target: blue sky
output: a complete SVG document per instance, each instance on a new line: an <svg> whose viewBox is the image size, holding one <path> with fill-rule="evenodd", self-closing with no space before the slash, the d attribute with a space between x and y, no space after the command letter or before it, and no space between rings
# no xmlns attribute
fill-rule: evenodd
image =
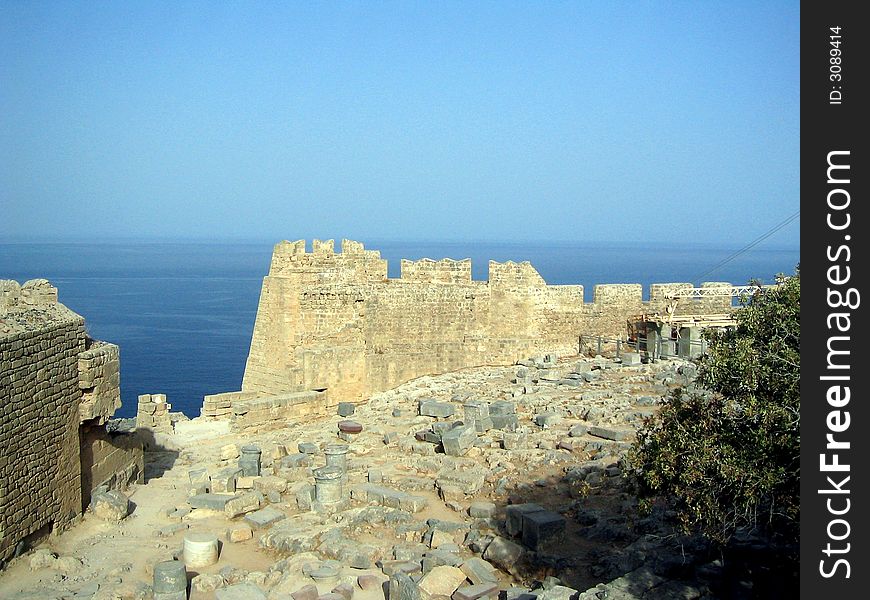
<svg viewBox="0 0 870 600"><path fill-rule="evenodd" d="M799 2L729 2L331 2L327 3L3 2L0 13L0 240L98 238L323 238L521 241L707 241L742 246L799 210ZM797 246L799 227L795 221L764 243Z"/></svg>

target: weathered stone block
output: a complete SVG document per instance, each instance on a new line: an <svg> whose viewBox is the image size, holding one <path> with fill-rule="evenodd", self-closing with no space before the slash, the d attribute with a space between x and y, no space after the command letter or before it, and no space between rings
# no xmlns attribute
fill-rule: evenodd
<svg viewBox="0 0 870 600"><path fill-rule="evenodd" d="M515 431L519 425L518 418L515 414L508 414L506 415L494 415L490 417L493 429L497 429L505 431Z"/></svg>
<svg viewBox="0 0 870 600"><path fill-rule="evenodd" d="M311 510L315 499L315 487L310 484L305 484L296 491L296 500L298 507L302 510Z"/></svg>
<svg viewBox="0 0 870 600"><path fill-rule="evenodd" d="M552 540L564 533L566 524L564 517L551 511L537 511L537 512L522 513L522 539L524 544L530 548L537 550L544 542Z"/></svg>
<svg viewBox="0 0 870 600"><path fill-rule="evenodd" d="M393 577L397 575L403 575L407 576L414 573L418 573L423 570L419 561L401 560L387 560L385 561L381 561L380 566L384 574L390 576L392 581Z"/></svg>
<svg viewBox="0 0 870 600"><path fill-rule="evenodd" d="M463 562L460 568L465 575L473 584L490 583L497 583L498 579L495 568L487 561L481 558L474 557Z"/></svg>
<svg viewBox="0 0 870 600"><path fill-rule="evenodd" d="M299 454L307 454L305 455L315 454L319 452L319 448L317 444L309 442L301 442L297 444Z"/></svg>
<svg viewBox="0 0 870 600"><path fill-rule="evenodd" d="M206 468L199 468L188 471L188 475L190 483L193 487L200 488L205 488L207 492L210 485L210 477Z"/></svg>
<svg viewBox="0 0 870 600"><path fill-rule="evenodd" d="M243 514L257 510L264 499L261 493L255 492L250 492L235 497L228 501L224 506L224 512L228 518L234 518Z"/></svg>
<svg viewBox="0 0 870 600"><path fill-rule="evenodd" d="M509 505L506 509L506 521L505 525L507 533L512 536L517 536L522 532L523 522L523 515L536 512L544 511L545 509L539 505L532 503Z"/></svg>
<svg viewBox="0 0 870 600"><path fill-rule="evenodd" d="M396 572L390 575L389 592L389 600L421 600L422 598L420 591L416 583L404 572Z"/></svg>
<svg viewBox="0 0 870 600"><path fill-rule="evenodd" d="M421 579L418 585L421 590L430 596L451 596L466 580L466 575L460 569L450 566L436 566Z"/></svg>
<svg viewBox="0 0 870 600"><path fill-rule="evenodd" d="M285 513L272 507L267 507L245 514L244 520L254 529L262 529L270 526L286 517Z"/></svg>
<svg viewBox="0 0 870 600"><path fill-rule="evenodd" d="M476 600L480 598L493 598L497 597L499 589L497 583L482 583L469 586L464 586L458 589L452 596L452 600Z"/></svg>
<svg viewBox="0 0 870 600"><path fill-rule="evenodd" d="M639 353L631 352L626 352L621 355L622 366L635 366L641 364L641 356Z"/></svg>
<svg viewBox="0 0 870 600"><path fill-rule="evenodd" d="M483 558L487 561L504 570L512 573L516 572L517 565L524 553L523 547L502 537L496 537L489 545L484 553Z"/></svg>
<svg viewBox="0 0 870 600"><path fill-rule="evenodd" d="M382 580L376 576L369 574L358 576L357 580L357 584L361 589L365 591L369 591L376 590L380 588L382 584Z"/></svg>
<svg viewBox="0 0 870 600"><path fill-rule="evenodd" d="M546 429L552 427L561 422L562 418L561 415L554 413L543 413L535 416L534 420L537 425L542 428Z"/></svg>
<svg viewBox="0 0 870 600"><path fill-rule="evenodd" d="M257 587L250 583L239 583L215 590L215 600L267 600L266 595Z"/></svg>
<svg viewBox="0 0 870 600"><path fill-rule="evenodd" d="M569 429L568 435L571 437L579 437L585 435L589 430L589 426L584 424L576 424Z"/></svg>
<svg viewBox="0 0 870 600"><path fill-rule="evenodd" d="M92 495L90 507L92 514L101 519L109 521L119 521L125 518L129 512L129 500L124 494L116 490L97 492Z"/></svg>
<svg viewBox="0 0 870 600"><path fill-rule="evenodd" d="M425 416L441 418L446 418L455 415L455 409L454 405L446 402L440 402L433 399L421 399L418 404L418 411L421 416Z"/></svg>
<svg viewBox="0 0 870 600"><path fill-rule="evenodd" d="M291 594L292 600L315 600L318 598L319 594L317 587L313 584L307 584L301 588Z"/></svg>
<svg viewBox="0 0 870 600"><path fill-rule="evenodd" d="M314 462L311 454L305 453L293 453L295 454L290 454L282 458L279 463L281 468L295 468L312 466Z"/></svg>
<svg viewBox="0 0 870 600"><path fill-rule="evenodd" d="M492 518L496 512L496 505L491 502L480 501L478 502L473 502L469 508L469 515L474 518Z"/></svg>
<svg viewBox="0 0 870 600"><path fill-rule="evenodd" d="M452 456L462 456L472 447L477 439L477 432L474 426L465 425L453 428L444 434L441 441L444 448L445 453Z"/></svg>
<svg viewBox="0 0 870 600"><path fill-rule="evenodd" d="M517 433L505 433L502 438L502 447L506 450L513 450L519 448L524 442L525 436Z"/></svg>
<svg viewBox="0 0 870 600"><path fill-rule="evenodd" d="M342 583L334 588L331 593L339 595L343 600L352 600L354 593L354 588L351 584L347 583Z"/></svg>
<svg viewBox="0 0 870 600"><path fill-rule="evenodd" d="M337 409L337 413L339 416L346 417L353 415L355 411L355 404L348 402L339 402Z"/></svg>
<svg viewBox="0 0 870 600"><path fill-rule="evenodd" d="M493 417L496 416L516 415L516 403L511 401L499 400L489 405L489 416Z"/></svg>
<svg viewBox="0 0 870 600"><path fill-rule="evenodd" d="M236 467L230 467L219 470L212 474L210 487L212 493L231 493L235 491L235 486L236 478L242 475L242 471Z"/></svg>
<svg viewBox="0 0 870 600"><path fill-rule="evenodd" d="M597 426L589 427L588 433L593 436L614 441L624 441L632 439L635 435L634 429L617 429Z"/></svg>
<svg viewBox="0 0 870 600"><path fill-rule="evenodd" d="M273 492L283 493L287 488L287 480L279 476L265 475L255 479L253 483L253 489L257 490L265 494Z"/></svg>
<svg viewBox="0 0 870 600"><path fill-rule="evenodd" d="M228 542L236 543L252 539L253 535L252 527L241 522L240 524L234 525L227 529L225 536Z"/></svg>

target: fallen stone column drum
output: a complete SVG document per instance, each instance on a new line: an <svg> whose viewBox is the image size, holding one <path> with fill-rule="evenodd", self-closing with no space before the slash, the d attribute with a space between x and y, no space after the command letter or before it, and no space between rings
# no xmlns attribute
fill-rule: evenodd
<svg viewBox="0 0 870 600"><path fill-rule="evenodd" d="M209 534L197 533L193 533L185 536L183 546L183 554L185 565L192 567L203 567L215 564L218 560L218 542L217 537Z"/></svg>
<svg viewBox="0 0 870 600"><path fill-rule="evenodd" d="M342 501L343 491L342 481L343 471L339 468L335 466L325 466L314 471L315 483L315 499L322 504L332 504Z"/></svg>
<svg viewBox="0 0 870 600"><path fill-rule="evenodd" d="M339 468L344 472L347 470L347 461L346 457L349 451L349 446L345 444L328 444L324 449L324 453L326 457L326 466L335 466Z"/></svg>
<svg viewBox="0 0 870 600"><path fill-rule="evenodd" d="M187 576L185 564L179 561L173 561L158 562L154 567L153 572L153 594L155 600L187 600Z"/></svg>

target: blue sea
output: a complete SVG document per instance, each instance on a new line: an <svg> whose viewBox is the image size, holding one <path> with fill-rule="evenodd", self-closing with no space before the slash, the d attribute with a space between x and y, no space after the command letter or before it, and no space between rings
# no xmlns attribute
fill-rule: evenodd
<svg viewBox="0 0 870 600"><path fill-rule="evenodd" d="M273 243L127 243L96 243L0 244L0 279L48 279L58 288L60 301L85 317L90 336L118 344L121 349L121 382L123 407L116 412L116 417L133 417L139 393L165 393L174 410L198 417L203 395L239 389L252 333L262 279L268 271ZM587 301L591 301L593 285L601 283L638 283L724 281L742 285L755 278L770 283L777 273L792 273L800 258L800 249L758 245L711 272L712 268L736 252L738 248L709 245L657 245L620 243L556 244L367 242L366 248L378 249L389 262L389 276L398 278L400 258L472 258L473 279L486 280L489 260L529 260L549 284L584 284Z"/></svg>

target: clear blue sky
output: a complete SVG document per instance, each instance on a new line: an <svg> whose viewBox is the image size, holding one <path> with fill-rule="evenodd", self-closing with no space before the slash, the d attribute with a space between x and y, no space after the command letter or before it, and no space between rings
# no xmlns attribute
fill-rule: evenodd
<svg viewBox="0 0 870 600"><path fill-rule="evenodd" d="M799 2L206 2L4 2L0 3L0 240L137 237L298 239L316 237L410 240L695 240L743 245L799 209ZM798 245L799 229L796 221L765 243Z"/></svg>

